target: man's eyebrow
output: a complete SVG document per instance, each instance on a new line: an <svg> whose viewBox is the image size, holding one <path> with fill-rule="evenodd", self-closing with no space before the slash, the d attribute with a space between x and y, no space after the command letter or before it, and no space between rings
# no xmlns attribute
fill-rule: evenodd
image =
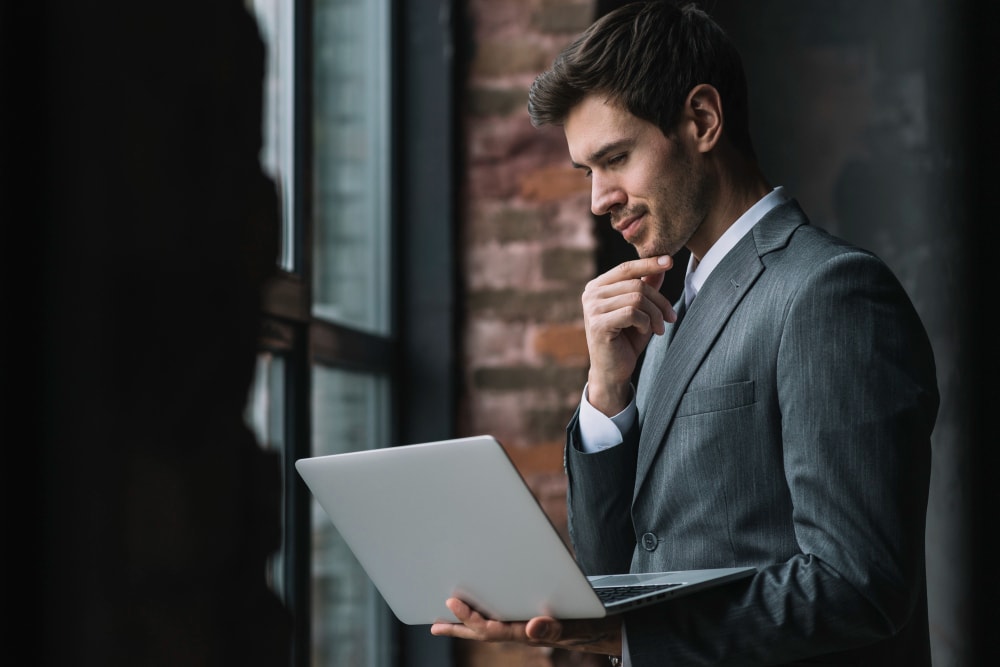
<svg viewBox="0 0 1000 667"><path fill-rule="evenodd" d="M610 153L623 148L627 148L632 146L634 142L632 139L627 139L623 138L606 144L602 146L592 153L587 158L587 164L593 164L599 162ZM587 165L571 161L573 167L579 169L588 169Z"/></svg>

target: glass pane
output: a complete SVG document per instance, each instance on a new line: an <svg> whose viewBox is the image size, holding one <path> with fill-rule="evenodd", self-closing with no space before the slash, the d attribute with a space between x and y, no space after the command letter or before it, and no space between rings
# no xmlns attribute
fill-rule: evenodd
<svg viewBox="0 0 1000 667"><path fill-rule="evenodd" d="M361 567L321 507L312 500L312 615L313 665L355 667L386 667L392 658L391 613ZM387 443L388 403L388 383L381 377L322 367L313 367L313 454L322 455L379 447Z"/></svg>
<svg viewBox="0 0 1000 667"><path fill-rule="evenodd" d="M313 205L315 224L313 235L313 263L314 315L378 335L389 332L389 178L389 38L388 0L314 0L313 151L314 166Z"/></svg>
<svg viewBox="0 0 1000 667"><path fill-rule="evenodd" d="M263 448L276 450L284 459L285 445L284 437L285 429L285 362L283 358L270 352L260 352L257 357L256 370L247 405L245 419ZM272 556L268 565L267 577L272 589L287 603L284 575L285 550L283 546ZM280 510L280 516L284 517L284 493L282 493L282 506ZM283 462L280 469L286 469Z"/></svg>
<svg viewBox="0 0 1000 667"><path fill-rule="evenodd" d="M259 28L267 49L263 111L263 146L260 158L263 167L278 186L282 209L282 224L280 266L289 272L294 271L293 215L293 83L294 79L293 44L294 29L293 14L294 3L286 0L245 0L247 6L257 18Z"/></svg>

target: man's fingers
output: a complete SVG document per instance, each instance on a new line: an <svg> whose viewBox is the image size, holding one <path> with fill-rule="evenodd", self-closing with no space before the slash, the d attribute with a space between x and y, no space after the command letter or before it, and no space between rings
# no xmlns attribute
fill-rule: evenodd
<svg viewBox="0 0 1000 667"><path fill-rule="evenodd" d="M612 283L601 283L598 278L590 282L585 289L582 299L585 305L589 303L599 306L608 301L624 296L631 298L642 297L662 310L668 304L666 297L659 291L659 287L662 283L662 279L650 276L649 280L640 278L634 278Z"/></svg>
<svg viewBox="0 0 1000 667"><path fill-rule="evenodd" d="M665 272L659 272L661 273L650 274L642 277L641 280L655 290L659 291L665 279Z"/></svg>
<svg viewBox="0 0 1000 667"><path fill-rule="evenodd" d="M432 635L488 642L515 642L535 646L563 647L615 655L621 645L620 622L613 618L561 621L549 616L535 617L526 622L502 622L486 618L469 605L456 598L451 598L445 603L459 621L454 623L434 623L430 629Z"/></svg>
<svg viewBox="0 0 1000 667"><path fill-rule="evenodd" d="M606 274L614 281L618 281L635 278L642 278L656 274L661 274L673 267L672 257L665 255L656 257L642 258L623 262Z"/></svg>
<svg viewBox="0 0 1000 667"><path fill-rule="evenodd" d="M625 283L600 288L593 292L585 293L583 301L585 319L602 329L618 331L628 328L633 328L644 333L663 333L663 321L672 322L676 319L673 307L665 296L651 285L647 285L640 280L631 280Z"/></svg>
<svg viewBox="0 0 1000 667"><path fill-rule="evenodd" d="M602 300L625 293L638 292L643 294L657 305L663 312L667 313L667 301L659 291L665 278L664 272L673 266L672 258L666 256L655 258L647 258L625 262L593 279L587 285L584 292L584 301Z"/></svg>
<svg viewBox="0 0 1000 667"><path fill-rule="evenodd" d="M592 289L608 285L627 282L631 280L647 280L664 273L674 265L671 257L665 255L659 257L638 259L624 262L591 280L587 289Z"/></svg>
<svg viewBox="0 0 1000 667"><path fill-rule="evenodd" d="M445 603L459 621L471 628L485 630L491 621L483 616L477 611L465 602L457 598L449 598Z"/></svg>
<svg viewBox="0 0 1000 667"><path fill-rule="evenodd" d="M606 302L604 312L595 312L590 315L589 320L596 336L600 332L609 337L617 337L623 330L632 329L642 334L662 333L662 322L665 317L665 313L650 305L639 302L632 298L622 298Z"/></svg>
<svg viewBox="0 0 1000 667"><path fill-rule="evenodd" d="M526 641L527 637L525 630L525 622L511 622L507 623L486 618L466 603L456 598L448 598L446 605L459 621L458 623L436 623L431 626L431 633L436 635L490 642Z"/></svg>
<svg viewBox="0 0 1000 667"><path fill-rule="evenodd" d="M446 601L446 605L452 613L461 620L463 620L475 612L471 607L458 598L450 598Z"/></svg>

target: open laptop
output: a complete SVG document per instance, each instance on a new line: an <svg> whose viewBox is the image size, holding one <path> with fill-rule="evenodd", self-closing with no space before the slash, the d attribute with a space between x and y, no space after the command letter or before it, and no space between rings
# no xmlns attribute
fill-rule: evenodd
<svg viewBox="0 0 1000 667"><path fill-rule="evenodd" d="M299 459L294 466L396 617L405 624L416 625L456 620L444 604L447 597L458 596L489 618L512 622L544 614L563 619L601 617L753 575L755 568L743 567L629 575L586 576L498 441L488 435Z"/></svg>

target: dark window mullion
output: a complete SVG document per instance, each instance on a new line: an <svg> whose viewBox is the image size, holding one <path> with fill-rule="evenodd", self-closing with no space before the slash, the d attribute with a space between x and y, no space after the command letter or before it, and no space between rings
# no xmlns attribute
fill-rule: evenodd
<svg viewBox="0 0 1000 667"><path fill-rule="evenodd" d="M285 509L283 532L286 546L285 572L287 584L288 605L294 616L291 667L307 667L312 664L310 612L311 608L310 540L311 530L311 495L294 468L295 460L310 455L311 446L310 379L310 365L307 342L307 325L297 325L294 345L288 356L285 403L288 416L286 423L286 448L283 469Z"/></svg>

